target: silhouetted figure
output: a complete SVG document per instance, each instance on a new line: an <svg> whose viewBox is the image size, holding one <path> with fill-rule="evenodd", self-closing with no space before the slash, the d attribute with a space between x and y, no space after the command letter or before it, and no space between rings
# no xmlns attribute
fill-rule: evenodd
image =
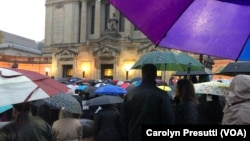
<svg viewBox="0 0 250 141"><path fill-rule="evenodd" d="M18 68L18 65L17 60L14 60L14 62L12 66L12 68Z"/></svg>
<svg viewBox="0 0 250 141"><path fill-rule="evenodd" d="M13 107L13 116L15 120L14 121L9 123L0 129L0 140L3 141L55 141L55 139L52 134L52 130L50 125L45 121L43 119L36 116L32 116L32 115L30 111L31 106L30 103L20 103L18 104L14 104Z"/></svg>
<svg viewBox="0 0 250 141"><path fill-rule="evenodd" d="M113 105L112 104L109 104L105 105L101 105L101 110L98 111L94 116L95 135L95 141L120 141L121 137L121 120L120 113L117 108Z"/></svg>
<svg viewBox="0 0 250 141"><path fill-rule="evenodd" d="M123 122L122 120L123 126L123 134L124 132L123 140L128 141L142 141L141 132L141 126L146 124L149 125L167 125L174 124L174 115L172 110L169 96L166 91L162 90L156 86L156 82L157 70L154 64L145 64L142 68L142 81L140 85L131 89L125 97L123 105L122 113Z"/></svg>
<svg viewBox="0 0 250 141"><path fill-rule="evenodd" d="M211 95L205 94L201 94L201 96L197 99L199 100L198 109L199 113L198 124L207 125L220 125L222 120L223 115L223 111L224 105L221 104L220 97L222 97L223 96Z"/></svg>

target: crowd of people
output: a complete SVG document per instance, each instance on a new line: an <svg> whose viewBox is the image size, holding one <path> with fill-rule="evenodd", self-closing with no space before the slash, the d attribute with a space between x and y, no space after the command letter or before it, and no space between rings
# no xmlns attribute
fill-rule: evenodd
<svg viewBox="0 0 250 141"><path fill-rule="evenodd" d="M250 118L248 115L250 108L248 104L250 96L249 89L250 76L246 75L239 75L235 76L230 84L228 96L221 96L205 94L198 95L195 93L194 84L198 82L191 79L183 78L174 82L175 88L174 96L170 97L167 92L157 87L156 83L157 71L156 67L152 64L145 64L142 69L142 78L141 82L138 86L134 87L123 96L123 103L117 104L109 104L96 106L92 112L93 116L85 116L64 111L63 109L55 109L49 112L42 112L42 108L34 110L31 102L20 103L13 105L12 116L9 116L9 123L0 128L0 141L11 141L15 140L22 141L34 140L39 141L59 141L63 140L68 141L142 141L141 133L142 125L161 125L166 126L171 125L242 125L250 123ZM84 127L80 120L84 117L93 122L90 128ZM49 118L44 115L54 115Z"/></svg>

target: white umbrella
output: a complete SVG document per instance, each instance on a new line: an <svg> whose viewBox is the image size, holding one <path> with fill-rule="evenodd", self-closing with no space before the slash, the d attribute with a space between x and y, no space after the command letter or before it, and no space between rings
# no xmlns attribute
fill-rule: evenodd
<svg viewBox="0 0 250 141"><path fill-rule="evenodd" d="M198 83L194 84L195 92L195 93L204 94L208 94L221 96L225 96L229 91L229 85L227 84L215 81L212 81L208 82Z"/></svg>
<svg viewBox="0 0 250 141"><path fill-rule="evenodd" d="M26 101L30 101L47 98L54 95L58 94L62 92L66 92L69 90L66 85L60 83L53 79L49 77L33 71L11 68L0 68L0 106L3 106L11 104L21 103Z"/></svg>

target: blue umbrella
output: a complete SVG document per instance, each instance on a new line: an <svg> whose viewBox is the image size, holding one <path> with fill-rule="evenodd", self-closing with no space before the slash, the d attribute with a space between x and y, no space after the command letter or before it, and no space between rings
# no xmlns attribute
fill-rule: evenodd
<svg viewBox="0 0 250 141"><path fill-rule="evenodd" d="M89 86L84 85L81 85L77 87L76 90L82 90L82 91Z"/></svg>
<svg viewBox="0 0 250 141"><path fill-rule="evenodd" d="M95 94L100 95L122 95L128 92L124 89L118 86L112 85L105 85L101 87L99 87L99 88L95 90Z"/></svg>
<svg viewBox="0 0 250 141"><path fill-rule="evenodd" d="M130 80L131 83L135 81L141 81L143 79L140 77L136 77Z"/></svg>
<svg viewBox="0 0 250 141"><path fill-rule="evenodd" d="M6 105L4 106L0 106L0 113L2 113L12 108L14 106L10 105Z"/></svg>

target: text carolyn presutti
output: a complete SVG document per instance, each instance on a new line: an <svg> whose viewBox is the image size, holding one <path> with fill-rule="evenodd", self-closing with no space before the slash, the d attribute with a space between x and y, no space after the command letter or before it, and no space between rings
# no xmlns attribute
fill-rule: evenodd
<svg viewBox="0 0 250 141"><path fill-rule="evenodd" d="M175 130L168 129L164 130L159 130L147 129L146 132L146 136L151 137L149 136L154 137L165 137L169 136L167 137L171 138L183 136L195 137L196 136L211 136L209 137L217 136L217 129L213 129L205 130L200 131L187 129Z"/></svg>

